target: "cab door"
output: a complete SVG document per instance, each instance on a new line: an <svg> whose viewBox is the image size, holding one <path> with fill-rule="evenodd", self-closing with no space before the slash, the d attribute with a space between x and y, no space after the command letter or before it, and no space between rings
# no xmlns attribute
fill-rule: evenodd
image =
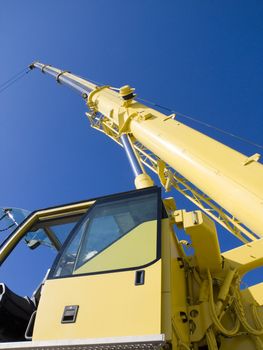
<svg viewBox="0 0 263 350"><path fill-rule="evenodd" d="M111 196L97 200L87 213L83 219L72 232L55 262L49 276L42 289L33 334L33 340L98 338L148 335L161 334L161 272L160 249L160 215L161 209L160 190L154 187L149 189L139 190L123 194Z"/></svg>

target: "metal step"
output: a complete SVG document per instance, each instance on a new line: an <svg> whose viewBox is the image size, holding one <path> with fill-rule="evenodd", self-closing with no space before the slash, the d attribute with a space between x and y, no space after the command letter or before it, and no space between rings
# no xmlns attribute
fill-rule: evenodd
<svg viewBox="0 0 263 350"><path fill-rule="evenodd" d="M104 338L65 340L35 341L15 342L0 343L0 350L11 349L24 350L28 349L35 350L159 350L164 347L166 343L164 334L160 334L156 335L136 336Z"/></svg>

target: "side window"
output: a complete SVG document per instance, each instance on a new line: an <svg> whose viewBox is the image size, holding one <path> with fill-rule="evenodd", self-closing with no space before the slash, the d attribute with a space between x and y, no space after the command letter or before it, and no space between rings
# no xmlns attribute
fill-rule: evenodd
<svg viewBox="0 0 263 350"><path fill-rule="evenodd" d="M42 238L45 243L38 246L37 249L29 249L24 239L21 239L14 249L0 268L0 282L5 284L14 292L22 296L27 296L31 297L42 281L47 273L48 270L52 264L58 252L53 248L51 248L52 245L48 237L43 234Z"/></svg>
<svg viewBox="0 0 263 350"><path fill-rule="evenodd" d="M7 287L17 294L31 297L36 289L38 288L50 269L56 257L64 242L78 221L81 219L82 215L75 215L71 217L67 216L57 219L41 220L33 224L24 234L19 241L11 251L3 263L0 268L0 283L5 283ZM14 230L13 234L9 232L9 238L5 237L7 241L17 234ZM5 242L3 242L1 248L4 246Z"/></svg>
<svg viewBox="0 0 263 350"><path fill-rule="evenodd" d="M51 274L51 277L59 277L69 275L74 275L129 268L133 268L145 265L156 259L157 249L157 226L158 204L158 190L150 191L136 193L127 197L123 196L119 199L109 200L102 202L98 201L90 210L79 226L73 232L71 238Z"/></svg>

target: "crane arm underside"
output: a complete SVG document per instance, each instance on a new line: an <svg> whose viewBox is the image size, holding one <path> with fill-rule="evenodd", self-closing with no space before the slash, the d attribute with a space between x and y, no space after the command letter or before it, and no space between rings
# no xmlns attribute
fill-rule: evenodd
<svg viewBox="0 0 263 350"><path fill-rule="evenodd" d="M237 238L244 243L256 240L259 238L256 234L249 230L238 220L232 216L205 194L203 193L185 178L173 169L167 164L166 164L137 140L131 137L133 144L142 163L157 174L163 187L164 187L167 192L174 188L214 220L231 233ZM92 127L100 131L113 140L123 148L119 135L119 129L118 125L108 121L104 117L98 113L86 113Z"/></svg>

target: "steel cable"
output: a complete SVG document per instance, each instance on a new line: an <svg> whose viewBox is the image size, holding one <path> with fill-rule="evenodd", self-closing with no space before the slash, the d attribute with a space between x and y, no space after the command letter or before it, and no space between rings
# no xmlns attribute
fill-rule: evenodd
<svg viewBox="0 0 263 350"><path fill-rule="evenodd" d="M5 82L1 84L0 85L0 94L11 86L19 80L23 78L24 76L30 72L30 69L28 68L26 68L14 75Z"/></svg>
<svg viewBox="0 0 263 350"><path fill-rule="evenodd" d="M255 143L245 138L244 138L220 128L208 123L202 121L198 119L182 113L176 111L168 107L158 104L155 103L145 99L139 98L136 99L138 100L162 109L174 114L177 116L193 121L208 128L213 129L221 133L231 137L260 149L263 149L263 145Z"/></svg>

